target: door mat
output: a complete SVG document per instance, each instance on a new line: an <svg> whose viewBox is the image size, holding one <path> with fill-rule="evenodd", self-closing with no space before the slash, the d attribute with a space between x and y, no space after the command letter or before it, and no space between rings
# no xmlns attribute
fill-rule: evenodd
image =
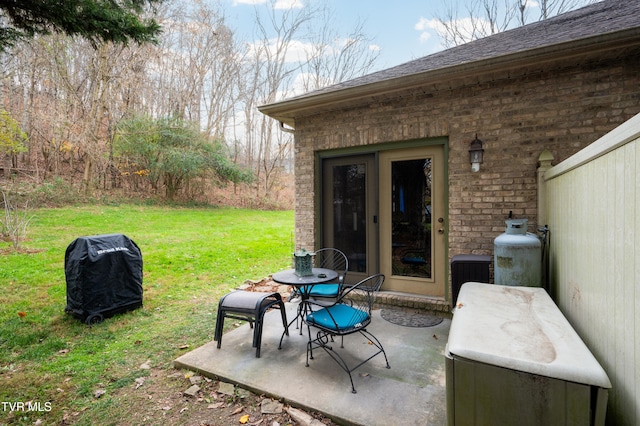
<svg viewBox="0 0 640 426"><path fill-rule="evenodd" d="M440 324L443 320L443 318L429 314L425 311L407 308L385 308L381 310L381 317L391 323L402 326L411 327L431 327Z"/></svg>

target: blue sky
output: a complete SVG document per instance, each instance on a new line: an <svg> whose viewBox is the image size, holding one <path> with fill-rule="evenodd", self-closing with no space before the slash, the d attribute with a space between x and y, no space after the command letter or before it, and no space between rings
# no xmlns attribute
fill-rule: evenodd
<svg viewBox="0 0 640 426"><path fill-rule="evenodd" d="M359 20L364 22L364 31L381 53L373 71L394 66L444 49L440 38L434 28L437 17L444 16L447 5L457 5L458 17L457 28L470 28L467 9L473 2L469 0L219 0L223 4L230 26L247 35L254 21L255 10L266 10L268 3L272 3L278 10L297 9L316 5L328 5L336 14L336 25L345 35L354 28ZM575 8L598 0L564 0L549 2L553 14L557 13L554 9L567 6ZM527 0L526 5L530 20L537 20L540 14L539 0ZM498 0L497 5L506 4Z"/></svg>
<svg viewBox="0 0 640 426"><path fill-rule="evenodd" d="M217 0L222 5L227 22L240 41L247 43L249 48L263 48L264 44L258 40L255 31L256 11L260 14L265 26L269 25L269 10L274 10L278 20L288 12L291 16L317 6L328 6L335 17L330 29L338 32L338 37L333 38L333 52L337 52L358 23L363 23L362 31L369 40L368 47L379 53L377 60L365 73L370 73L388 68L441 51L445 44L436 30L440 25L438 19L447 15L447 9L456 16L452 25L457 31L466 33L462 39L472 40L470 28L490 28L488 21L482 19L484 14L480 7L473 13L475 21L469 19L469 7L480 4L471 0ZM316 45L301 30L288 46L286 61L292 64L303 63ZM277 97L285 98L300 94L309 90L305 83L307 77L313 75L302 71L294 75L291 85L282 85L282 90ZM557 0L548 3L553 17L558 8L576 7L599 0ZM528 22L536 21L541 15L538 0L526 0L525 14ZM267 35L269 48L274 53L277 48L275 33ZM516 4L515 0L497 0L497 5ZM518 25L517 19L508 20L508 29ZM324 85L334 84L330 76L319 76L325 79ZM503 11L497 19L500 23L507 14ZM318 23L313 30L323 26ZM357 75L357 64L354 69Z"/></svg>
<svg viewBox="0 0 640 426"><path fill-rule="evenodd" d="M415 27L420 23L434 18L438 2L433 0L277 0L281 7L303 7L309 4L321 2L328 3L338 19L336 26L346 33L357 25L358 20L364 21L364 31L376 47L380 49L380 55L375 68L380 69L386 68L442 50L437 33L430 29L422 30ZM225 10L230 25L247 36L254 18L254 8L263 8L265 2L270 0L224 0Z"/></svg>
<svg viewBox="0 0 640 426"><path fill-rule="evenodd" d="M381 49L381 54L378 66L385 68L427 55L443 49L436 32L432 29L420 30L416 28L422 21L435 18L438 1L424 0L330 0L331 5L339 14L343 15L345 20L344 25L349 25L349 21L355 22L359 17L366 21L365 31ZM424 36L425 31L429 36Z"/></svg>

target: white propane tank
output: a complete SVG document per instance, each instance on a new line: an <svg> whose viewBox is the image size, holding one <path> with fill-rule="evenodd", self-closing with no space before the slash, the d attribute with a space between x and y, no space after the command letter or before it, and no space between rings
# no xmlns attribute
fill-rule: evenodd
<svg viewBox="0 0 640 426"><path fill-rule="evenodd" d="M537 235L527 232L528 219L508 219L506 223L506 231L494 240L494 272L495 284L501 285L516 286L541 287L541 242Z"/></svg>

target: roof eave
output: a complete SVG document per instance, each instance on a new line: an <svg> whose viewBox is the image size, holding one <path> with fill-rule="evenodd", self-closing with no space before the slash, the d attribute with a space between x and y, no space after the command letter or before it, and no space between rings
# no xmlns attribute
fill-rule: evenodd
<svg viewBox="0 0 640 426"><path fill-rule="evenodd" d="M355 100L409 89L426 84L437 84L447 80L451 80L523 66L532 63L538 64L559 59L567 60L579 56L592 55L615 48L627 47L640 44L640 27L630 29L543 47L441 68L426 71L347 88L299 97L259 106L259 111L295 129L295 117L327 108L336 103Z"/></svg>

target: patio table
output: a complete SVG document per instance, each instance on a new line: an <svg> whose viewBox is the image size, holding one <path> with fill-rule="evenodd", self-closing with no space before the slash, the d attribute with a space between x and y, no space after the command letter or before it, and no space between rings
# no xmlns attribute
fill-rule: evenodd
<svg viewBox="0 0 640 426"><path fill-rule="evenodd" d="M298 307L296 317L287 325L290 326L295 320L296 324L299 318L302 320L307 307L308 291L314 286L332 282L338 277L338 273L332 269L322 268L312 268L312 275L302 276L297 275L294 269L280 271L272 274L273 281L281 284L290 285L298 289L301 297L301 301ZM285 334L284 332L280 340L280 347ZM302 330L300 327L300 334L302 334Z"/></svg>
<svg viewBox="0 0 640 426"><path fill-rule="evenodd" d="M339 276L337 272L331 269L323 268L312 268L312 275L304 276L300 276L296 274L294 269L280 271L272 274L272 280L281 284L286 284L300 288L307 286L313 286L311 285L326 283L333 280Z"/></svg>

